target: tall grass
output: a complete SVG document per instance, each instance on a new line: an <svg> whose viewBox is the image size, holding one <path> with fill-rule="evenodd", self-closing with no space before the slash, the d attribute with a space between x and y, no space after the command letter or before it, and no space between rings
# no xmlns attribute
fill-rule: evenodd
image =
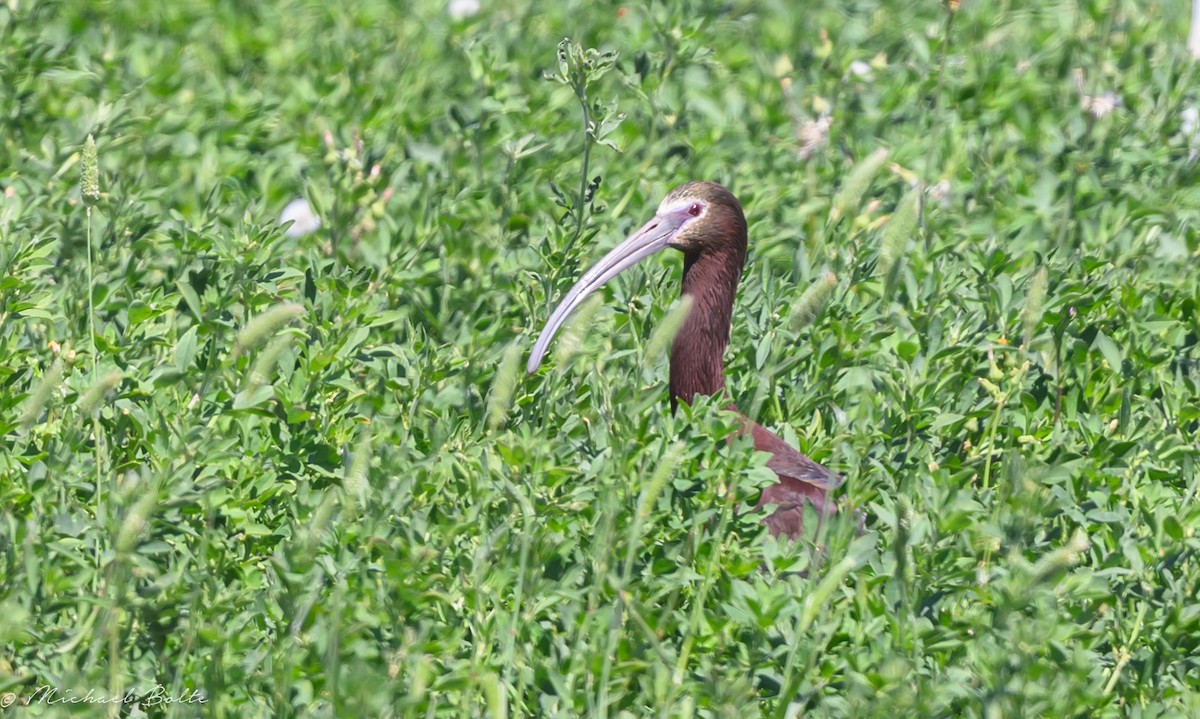
<svg viewBox="0 0 1200 719"><path fill-rule="evenodd" d="M1185 2L865 3L680 2L459 3L254 4L191 0L155 7L121 0L0 5L0 355L0 701L27 701L29 715L555 717L1191 716L1200 714L1198 500L1197 185ZM668 252L614 282L571 320L542 373L519 371L547 309L589 264L650 215L673 185L699 178L728 184L746 206L751 242L726 359L728 386L738 407L844 477L839 515L798 543L770 539L752 506L773 475L717 399L669 409L666 349L689 304L678 300L681 259ZM280 227L282 209L301 197L318 213L307 234Z"/></svg>

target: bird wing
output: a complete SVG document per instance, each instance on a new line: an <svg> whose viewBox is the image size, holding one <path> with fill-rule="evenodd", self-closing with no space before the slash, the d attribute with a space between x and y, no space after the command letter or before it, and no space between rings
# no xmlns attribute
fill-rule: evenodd
<svg viewBox="0 0 1200 719"><path fill-rule="evenodd" d="M777 474L779 481L775 484L764 488L755 507L756 511L771 504L777 507L764 521L772 535L798 537L803 534L804 510L806 504L812 504L822 518L837 513L837 505L829 499L828 493L841 484L841 478L790 446L780 437L743 415L731 404L727 409L737 414L743 420L740 434L751 433L755 449L771 454L766 466Z"/></svg>
<svg viewBox="0 0 1200 719"><path fill-rule="evenodd" d="M836 488L841 484L841 478L792 447L778 436L739 412L734 406L727 408L738 414L743 421L742 435L748 430L752 435L755 449L770 454L771 458L767 463L767 467L783 478L812 486L823 493Z"/></svg>

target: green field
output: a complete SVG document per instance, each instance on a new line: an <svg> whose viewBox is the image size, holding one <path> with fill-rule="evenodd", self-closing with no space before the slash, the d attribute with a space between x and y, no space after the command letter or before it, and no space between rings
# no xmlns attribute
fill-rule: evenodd
<svg viewBox="0 0 1200 719"><path fill-rule="evenodd" d="M938 0L703 0L638 3L488 0L472 15L457 2L247 3L230 0L5 0L0 10L0 698L0 716L263 717L1200 717L1200 67L1187 52L1188 0L965 0L955 12ZM592 262L650 217L671 187L696 178L727 184L746 207L751 239L725 364L731 398L742 410L842 476L842 513L794 543L768 537L752 504L774 476L746 439L724 442L736 424L719 397L670 413L666 356L682 261L669 251L616 280L556 339L544 368L528 376L523 365L550 308ZM306 197L321 221L309 235L279 224L285 204Z"/></svg>

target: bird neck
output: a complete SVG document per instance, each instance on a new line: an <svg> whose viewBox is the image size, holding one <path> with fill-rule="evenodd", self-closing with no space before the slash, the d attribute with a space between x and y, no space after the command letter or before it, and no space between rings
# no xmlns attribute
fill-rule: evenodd
<svg viewBox="0 0 1200 719"><path fill-rule="evenodd" d="M672 409L676 408L679 401L690 403L697 394L712 395L724 389L723 355L730 338L732 308L746 253L745 244L732 243L728 246L709 249L701 253L685 255L681 294L693 296L693 307L674 340L670 359L670 385Z"/></svg>

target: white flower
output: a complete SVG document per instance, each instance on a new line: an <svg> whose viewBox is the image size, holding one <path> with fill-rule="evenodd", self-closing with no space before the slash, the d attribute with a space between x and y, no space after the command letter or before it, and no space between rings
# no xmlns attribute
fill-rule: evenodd
<svg viewBox="0 0 1200 719"><path fill-rule="evenodd" d="M1094 118L1099 119L1109 114L1122 105L1122 99L1110 90L1097 96L1089 96L1085 89L1084 73L1082 68L1074 68L1073 73L1077 89L1080 95L1080 103L1081 109L1092 114Z"/></svg>
<svg viewBox="0 0 1200 719"><path fill-rule="evenodd" d="M457 21L473 16L479 12L481 8L480 0L450 0L447 7L447 12L452 20Z"/></svg>
<svg viewBox="0 0 1200 719"><path fill-rule="evenodd" d="M868 80L870 79L872 72L872 67L867 63L860 60L856 60L849 65L849 74L861 79Z"/></svg>
<svg viewBox="0 0 1200 719"><path fill-rule="evenodd" d="M1081 98L1081 105L1084 110L1090 112L1094 117L1098 119L1110 114L1117 108L1121 106L1122 102L1121 98L1111 92L1107 92L1097 96L1093 97L1085 95Z"/></svg>
<svg viewBox="0 0 1200 719"><path fill-rule="evenodd" d="M289 237L300 237L310 234L318 229L321 224L320 219L315 214L306 199L299 198L290 202L284 209L280 218L280 224L293 223L285 230L285 235Z"/></svg>
<svg viewBox="0 0 1200 719"><path fill-rule="evenodd" d="M1200 152L1200 110L1193 106L1190 106L1181 111L1181 133L1189 148L1189 161L1194 160Z"/></svg>
<svg viewBox="0 0 1200 719"><path fill-rule="evenodd" d="M1187 107L1181 113L1181 131L1190 139L1200 139L1200 111L1195 107Z"/></svg>
<svg viewBox="0 0 1200 719"><path fill-rule="evenodd" d="M828 142L832 119L830 115L825 115L814 121L806 121L797 133L799 145L798 153L800 160L808 160L821 148L825 146Z"/></svg>
<svg viewBox="0 0 1200 719"><path fill-rule="evenodd" d="M1200 0L1193 0L1192 9L1191 27L1189 32L1188 47L1193 58L1200 59Z"/></svg>
<svg viewBox="0 0 1200 719"><path fill-rule="evenodd" d="M948 179L943 179L929 187L928 192L931 199L943 206L947 206L951 193L952 187Z"/></svg>

